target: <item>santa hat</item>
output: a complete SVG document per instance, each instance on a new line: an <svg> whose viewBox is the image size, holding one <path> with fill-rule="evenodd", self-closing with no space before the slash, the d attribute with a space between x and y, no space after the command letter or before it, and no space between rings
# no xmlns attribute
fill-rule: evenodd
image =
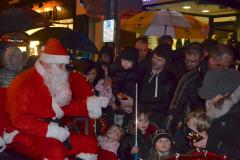
<svg viewBox="0 0 240 160"><path fill-rule="evenodd" d="M60 64L60 63L64 64L68 64L70 62L70 58L68 54L66 49L63 46L58 39L54 38L50 38L44 45L42 49L41 47L42 53L40 55L39 60L40 60L46 63L53 63Z"/></svg>

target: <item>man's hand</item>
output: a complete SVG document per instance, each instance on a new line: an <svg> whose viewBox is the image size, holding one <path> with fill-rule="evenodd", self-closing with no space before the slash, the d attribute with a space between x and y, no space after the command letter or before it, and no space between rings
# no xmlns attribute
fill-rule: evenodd
<svg viewBox="0 0 240 160"><path fill-rule="evenodd" d="M46 136L46 137L58 139L59 141L63 142L70 136L70 132L65 128L59 126L57 123L51 122L50 124L49 122L48 129Z"/></svg>
<svg viewBox="0 0 240 160"><path fill-rule="evenodd" d="M95 119L99 118L102 114L102 112L101 108L106 108L108 106L109 102L110 101L108 97L104 97L100 96L101 97L94 96L90 96L92 97L88 97L87 100L87 108L89 113L89 117Z"/></svg>

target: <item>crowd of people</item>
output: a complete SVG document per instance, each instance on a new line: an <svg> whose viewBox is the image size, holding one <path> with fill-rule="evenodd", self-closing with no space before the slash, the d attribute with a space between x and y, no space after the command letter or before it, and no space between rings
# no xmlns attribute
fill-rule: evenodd
<svg viewBox="0 0 240 160"><path fill-rule="evenodd" d="M158 45L154 50L148 49L148 37L138 37L135 42L135 46L128 46L124 48L116 56L113 46L105 45L100 51L97 61L83 58L71 62L67 51L57 39L49 39L43 46L35 63L30 67L26 67L27 57L14 47L9 47L3 52L4 67L0 71L1 94L0 98L4 100L0 107L2 111L1 116L0 145L3 149L8 148L33 159L64 160L68 158L76 158L80 160L127 160L133 159L158 160L176 158L180 156L191 156L214 157L220 159L230 159L237 160L240 156L240 139L238 135L240 128L239 122L240 118L240 75L236 62L236 51L227 45L221 44L211 39L206 39L202 43L194 42L183 48L172 50L173 40L171 36L165 35L159 38ZM88 135L82 133L82 124L76 124L77 130L72 130L68 125L71 118L78 116L88 117L89 131Z"/></svg>

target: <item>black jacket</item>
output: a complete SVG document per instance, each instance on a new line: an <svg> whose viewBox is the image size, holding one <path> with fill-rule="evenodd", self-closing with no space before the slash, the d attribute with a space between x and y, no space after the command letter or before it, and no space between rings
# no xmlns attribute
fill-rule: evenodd
<svg viewBox="0 0 240 160"><path fill-rule="evenodd" d="M133 98L135 97L135 86L139 79L139 74L136 69L130 69L126 70L121 67L115 66L116 67L112 67L110 71L110 76L112 79L112 87L113 93L115 96L119 93L121 92Z"/></svg>
<svg viewBox="0 0 240 160"><path fill-rule="evenodd" d="M149 71L144 78L141 84L141 87L139 100L141 104L145 104L149 107L149 111L152 112L167 112L170 103L175 90L176 84L177 82L174 76L169 72L165 70L164 70L157 75L154 75Z"/></svg>
<svg viewBox="0 0 240 160"><path fill-rule="evenodd" d="M240 102L239 102L233 106L226 114L212 121L211 127L208 133L208 136L207 149L212 152L218 153L224 155L226 155L232 159L237 160L239 159L240 155L240 140L239 136L240 130L240 124L239 126L240 120Z"/></svg>
<svg viewBox="0 0 240 160"><path fill-rule="evenodd" d="M131 160L132 158L131 150L132 148L135 144L135 135L131 134L126 134L122 139L119 147L117 153L118 158L121 160ZM149 150L150 150L151 146L151 136L145 136L140 132L142 131L138 131L138 141L139 153L139 157L143 159L147 158Z"/></svg>
<svg viewBox="0 0 240 160"><path fill-rule="evenodd" d="M198 91L202 84L204 75L205 75L207 69L206 68L206 64L204 61L201 66L192 70L184 75L179 81L175 92L169 108L170 112L168 117L166 119L166 128L173 132L174 132L179 121L183 121L188 110L192 111L199 107L205 106L204 105L204 100L199 97L198 92Z"/></svg>

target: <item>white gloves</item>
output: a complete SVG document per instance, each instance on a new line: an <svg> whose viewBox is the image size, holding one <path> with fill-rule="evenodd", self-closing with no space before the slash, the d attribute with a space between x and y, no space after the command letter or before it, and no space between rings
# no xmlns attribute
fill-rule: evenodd
<svg viewBox="0 0 240 160"><path fill-rule="evenodd" d="M50 124L49 122L48 129L46 136L46 137L58 139L59 141L63 142L70 136L70 132L65 128L59 126L57 123L51 122Z"/></svg>
<svg viewBox="0 0 240 160"><path fill-rule="evenodd" d="M6 145L4 141L1 137L0 135L0 153L4 151L6 149Z"/></svg>
<svg viewBox="0 0 240 160"><path fill-rule="evenodd" d="M99 118L101 115L102 114L101 107L106 108L109 103L109 98L105 97L103 97L91 96L87 98L87 108L89 113L89 117L95 119Z"/></svg>
<svg viewBox="0 0 240 160"><path fill-rule="evenodd" d="M19 132L20 131L14 130L13 132L7 133L4 129L3 135L3 139L6 144L8 144L12 143L12 142L14 138Z"/></svg>

